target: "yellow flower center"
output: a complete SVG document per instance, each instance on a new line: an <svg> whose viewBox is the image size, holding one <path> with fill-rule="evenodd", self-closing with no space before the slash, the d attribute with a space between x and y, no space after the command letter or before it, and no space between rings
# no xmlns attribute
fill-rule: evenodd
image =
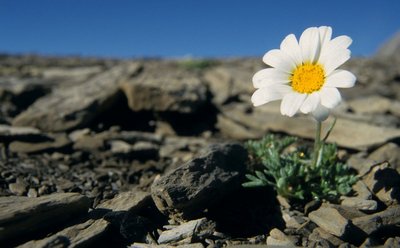
<svg viewBox="0 0 400 248"><path fill-rule="evenodd" d="M290 78L292 89L300 93L310 94L321 89L321 88L325 82L325 74L324 70L322 66L318 64L305 63L299 66L294 70Z"/></svg>

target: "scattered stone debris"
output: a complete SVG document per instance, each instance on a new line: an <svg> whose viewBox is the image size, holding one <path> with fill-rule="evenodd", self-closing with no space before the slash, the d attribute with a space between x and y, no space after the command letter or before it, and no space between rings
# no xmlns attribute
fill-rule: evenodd
<svg viewBox="0 0 400 248"><path fill-rule="evenodd" d="M357 86L342 91L343 101L334 111L337 121L328 141L337 143L340 149L340 158L358 173L360 180L354 185L351 194L332 204L316 201L300 203L281 200L272 188L243 189L241 185L247 166L247 151L239 142L260 138L269 132L299 136L305 144L315 135L312 120L300 114L292 118L283 117L279 111L279 102L256 108L251 107L250 97L254 91L251 81L252 75L265 66L259 58L229 59L191 63L185 61L148 59L127 61L101 59L0 55L0 247L121 247L142 248L159 247L202 248L239 247L400 247L400 187L399 139L400 135L400 83L398 37L373 58L352 58L344 67L357 75ZM333 121L332 117L324 123L324 131Z"/></svg>

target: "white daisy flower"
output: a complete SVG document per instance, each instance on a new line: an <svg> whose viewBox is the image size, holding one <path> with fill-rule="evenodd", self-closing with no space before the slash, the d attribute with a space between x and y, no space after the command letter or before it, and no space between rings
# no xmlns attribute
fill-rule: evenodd
<svg viewBox="0 0 400 248"><path fill-rule="evenodd" d="M299 42L293 34L288 35L282 42L279 49L275 49L266 53L263 58L263 62L272 67L258 71L253 77L253 85L257 89L252 96L251 100L256 107L272 101L282 99L280 110L282 114L291 117L299 111L306 114L311 112L316 120L321 121L325 120L328 116L330 110L339 104L341 100L341 96L337 88L348 88L354 86L356 78L351 72L344 70L336 69L350 58L350 51L348 48L352 42L351 38L347 36L341 36L331 39L332 31L331 27L323 26L307 28L301 35Z"/></svg>

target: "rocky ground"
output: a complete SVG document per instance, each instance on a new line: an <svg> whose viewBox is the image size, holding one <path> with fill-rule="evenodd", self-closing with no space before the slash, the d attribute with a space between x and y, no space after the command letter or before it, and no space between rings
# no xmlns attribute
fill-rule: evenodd
<svg viewBox="0 0 400 248"><path fill-rule="evenodd" d="M250 100L253 89L251 79L254 73L264 67L260 58L249 58L214 60L115 60L80 58L56 58L0 55L0 247L9 247L179 247L371 247L375 246L400 247L400 68L399 38L384 46L376 56L369 58L353 58L344 67L356 74L358 79L355 88L342 90L343 102L334 112L337 123L328 141L337 143L340 148L340 157L359 174L361 180L354 185L352 194L335 203L313 201L299 206L278 197L272 188L241 188L248 165L248 154L242 143L247 140L260 138L268 133L297 136L309 143L314 135L313 121L303 114L290 119L279 114L278 102L257 108L252 107ZM334 120L328 119L325 128Z"/></svg>

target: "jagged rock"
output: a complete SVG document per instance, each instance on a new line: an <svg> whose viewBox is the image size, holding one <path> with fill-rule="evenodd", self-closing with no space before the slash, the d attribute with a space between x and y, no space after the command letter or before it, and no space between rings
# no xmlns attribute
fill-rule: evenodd
<svg viewBox="0 0 400 248"><path fill-rule="evenodd" d="M400 225L400 206L397 205L389 207L385 210L377 213L356 218L352 219L352 223L359 228L364 232L369 235L379 230L390 228L391 226Z"/></svg>
<svg viewBox="0 0 400 248"><path fill-rule="evenodd" d="M110 108L119 96L118 91L118 82L121 80L130 76L137 71L140 67L138 63L128 63L113 67L109 70L97 75L89 80L85 83L68 88L62 88L56 89L50 94L39 99L25 111L16 117L13 121L13 126L31 126L36 127L42 130L56 132L69 130L86 126L96 117L102 112Z"/></svg>
<svg viewBox="0 0 400 248"><path fill-rule="evenodd" d="M197 240L203 240L206 238L210 237L215 230L215 223L208 221L205 217L200 219L194 220L189 221L178 226L162 232L158 239L158 244L185 242L192 243L192 241Z"/></svg>
<svg viewBox="0 0 400 248"><path fill-rule="evenodd" d="M50 229L64 224L72 218L87 213L90 203L88 198L77 193L59 193L36 198L22 197L0 197L0 207L2 210L0 213L0 242L16 239L22 236L31 236L35 233Z"/></svg>
<svg viewBox="0 0 400 248"><path fill-rule="evenodd" d="M128 241L138 241L143 239L153 226L150 220L139 215L141 211L151 208L154 204L149 193L138 190L120 193L112 199L99 204L93 212L101 214L102 212L107 211L103 218L111 223L119 232L124 239Z"/></svg>
<svg viewBox="0 0 400 248"><path fill-rule="evenodd" d="M14 141L10 143L9 148L10 151L16 153L32 153L51 152L62 149L71 145L72 143L65 134L61 133L59 134L49 135L46 141L31 142L15 141Z"/></svg>
<svg viewBox="0 0 400 248"><path fill-rule="evenodd" d="M114 211L114 212L121 211L135 212L147 206L151 203L151 198L150 193L145 192L141 191L129 191L127 192L123 192L119 194L112 199L106 201L100 204L95 208L98 209L104 209Z"/></svg>
<svg viewBox="0 0 400 248"><path fill-rule="evenodd" d="M196 158L168 173L155 181L151 188L152 196L157 207L162 213L177 212L181 212L185 215L197 214L217 201L227 192L233 190L240 185L245 169L245 162L247 158L247 152L241 145L232 143L211 145L209 151L203 156Z"/></svg>
<svg viewBox="0 0 400 248"><path fill-rule="evenodd" d="M324 203L321 205L328 208L332 208L338 211L340 215L349 220L367 215L365 212L355 209L357 208L345 206L341 205Z"/></svg>
<svg viewBox="0 0 400 248"><path fill-rule="evenodd" d="M36 240L30 241L17 247L21 248L35 248L58 247L91 247L98 242L104 236L107 231L109 224L107 221L100 219L98 220L89 220L84 223L78 224L67 228L42 240Z"/></svg>
<svg viewBox="0 0 400 248"><path fill-rule="evenodd" d="M183 113L193 113L203 106L207 103L207 90L205 85L194 75L173 65L161 63L157 65L148 64L142 73L124 82L121 87L127 98L129 107L134 111L176 112Z"/></svg>
<svg viewBox="0 0 400 248"><path fill-rule="evenodd" d="M310 220L326 231L338 237L342 237L348 234L350 228L350 224L349 220L343 217L336 209L324 206L321 206L318 210L311 212L308 216Z"/></svg>
<svg viewBox="0 0 400 248"><path fill-rule="evenodd" d="M396 144L395 143L389 142L376 150L369 155L368 158L376 162L377 163L381 162L386 161L391 165L400 173L400 147Z"/></svg>
<svg viewBox="0 0 400 248"><path fill-rule="evenodd" d="M376 195L378 199L385 203L386 205L390 205L394 203L398 203L400 200L400 175L395 169L391 168L389 163L385 162L383 163L374 165L367 174L363 177L363 181L370 191Z"/></svg>

